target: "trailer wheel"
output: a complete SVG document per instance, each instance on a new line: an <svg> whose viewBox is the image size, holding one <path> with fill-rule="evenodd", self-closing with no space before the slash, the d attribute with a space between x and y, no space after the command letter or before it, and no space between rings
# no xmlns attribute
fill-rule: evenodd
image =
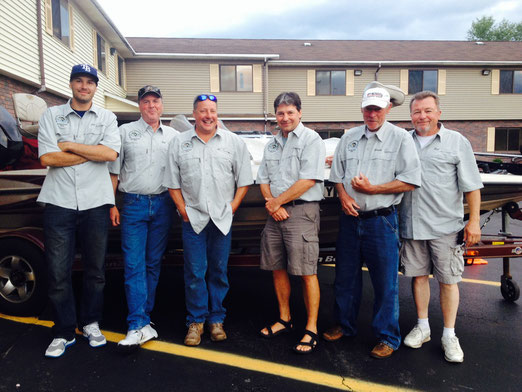
<svg viewBox="0 0 522 392"><path fill-rule="evenodd" d="M0 312L8 314L22 316L37 315L43 308L47 300L47 270L43 253L39 248L26 240L16 238L14 239L6 239L0 240Z"/></svg>
<svg viewBox="0 0 522 392"><path fill-rule="evenodd" d="M501 293L505 300L510 301L508 302L513 302L519 299L520 295L520 290L518 284L510 278L507 278L501 277Z"/></svg>

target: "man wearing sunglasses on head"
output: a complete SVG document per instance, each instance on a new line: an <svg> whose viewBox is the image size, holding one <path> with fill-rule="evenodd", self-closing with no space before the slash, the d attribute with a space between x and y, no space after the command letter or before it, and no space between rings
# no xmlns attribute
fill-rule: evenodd
<svg viewBox="0 0 522 392"><path fill-rule="evenodd" d="M169 143L179 132L163 124L160 118L163 111L162 95L159 88L148 85L138 90L138 100L141 119L119 126L122 148L118 159L109 165L114 190L119 189L123 196L123 202L121 208L121 240L124 263L125 289L128 308L128 331L126 337L118 343L118 349L125 350L135 348L151 339L159 337L156 331L151 325L150 314L154 306L156 289L159 279L162 258L167 244L169 230L174 206L166 188L162 184L166 163ZM115 205L110 212L113 227L120 224L120 212Z"/></svg>
<svg viewBox="0 0 522 392"><path fill-rule="evenodd" d="M194 129L182 133L170 143L164 182L182 218L182 233L184 253L184 272L186 305L188 314L186 320L188 330L184 343L189 346L196 346L200 344L205 322L209 325L211 341L222 341L227 338L223 325L226 314L223 302L228 290L227 264L231 245L231 227L233 216L253 181L250 160L250 155L244 142L237 134L218 128L217 99L214 95L203 94L196 97L193 103Z"/></svg>
<svg viewBox="0 0 522 392"><path fill-rule="evenodd" d="M412 138L406 131L387 122L386 117L391 108L389 91L385 88L368 86L363 95L361 109L365 125L350 129L342 137L335 151L329 180L334 182L343 212L340 217L338 238L336 250L335 305L334 311L337 324L322 335L327 341L335 341L344 336L354 336L357 332L357 321L362 289L362 264L366 263L371 278L375 296L374 302L372 327L378 342L371 352L372 357L380 359L389 357L400 346L398 287L399 239L396 205L400 203L404 192L410 191L421 184L420 162Z"/></svg>

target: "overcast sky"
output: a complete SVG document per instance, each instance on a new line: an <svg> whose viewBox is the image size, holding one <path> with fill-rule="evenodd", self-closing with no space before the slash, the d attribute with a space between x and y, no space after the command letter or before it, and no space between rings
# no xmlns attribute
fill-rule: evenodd
<svg viewBox="0 0 522 392"><path fill-rule="evenodd" d="M364 39L381 40L388 39L411 40L464 40L473 20L483 16L493 16L498 22L504 18L514 22L522 22L522 1L508 0L437 0L433 1L411 0L362 0L358 1L344 0L293 0L288 1L266 0L132 0L97 0L124 36L131 37L182 37L205 38L270 38L293 39Z"/></svg>

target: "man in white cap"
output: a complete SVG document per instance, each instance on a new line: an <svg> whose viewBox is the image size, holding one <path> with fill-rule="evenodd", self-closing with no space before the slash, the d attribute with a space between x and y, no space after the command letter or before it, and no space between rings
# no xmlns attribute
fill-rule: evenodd
<svg viewBox="0 0 522 392"><path fill-rule="evenodd" d="M371 352L372 357L380 359L389 357L400 346L398 287L399 239L396 205L400 203L404 192L410 191L421 184L420 163L412 138L404 129L394 126L385 120L391 108L390 95L385 87L366 88L363 94L361 109L365 125L351 129L342 136L334 155L330 178L335 185L343 212L340 217L336 259L335 296L335 317L337 324L322 335L326 341L335 341L344 336L354 336L357 332L356 322L362 294L362 264L366 262L375 293L372 328L378 342Z"/></svg>

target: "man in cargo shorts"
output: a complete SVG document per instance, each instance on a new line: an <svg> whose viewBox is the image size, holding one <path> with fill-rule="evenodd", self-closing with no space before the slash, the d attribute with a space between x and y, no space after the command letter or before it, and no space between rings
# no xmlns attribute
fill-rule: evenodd
<svg viewBox="0 0 522 392"><path fill-rule="evenodd" d="M162 95L159 88L148 85L138 90L138 100L141 116L139 120L119 126L122 146L118 159L109 165L114 191L118 188L123 196L121 219L121 241L124 263L125 288L128 310L128 331L126 337L118 343L118 348L125 350L135 348L153 338L158 338L157 332L151 325L150 314L154 306L156 288L159 280L162 258L167 244L174 205L166 188L162 184L166 164L169 143L179 133L172 128L163 124L160 118L163 111ZM111 220L114 227L120 224L120 213L115 205L110 212Z"/></svg>
<svg viewBox="0 0 522 392"><path fill-rule="evenodd" d="M362 263L367 265L374 291L372 329L378 341L370 354L374 358L381 359L390 357L400 344L398 286L399 240L397 208L405 192L412 190L421 183L420 165L413 141L407 131L385 121L391 107L389 91L385 88L368 86L364 92L361 107L365 125L350 129L342 137L335 151L329 180L335 184L343 212L340 217L336 254L335 305L334 311L337 325L323 333L324 340L336 341L344 335L353 337L357 332L357 320L362 294Z"/></svg>
<svg viewBox="0 0 522 392"><path fill-rule="evenodd" d="M107 343L97 324L102 316L105 279L104 265L109 221L109 209L115 202L107 163L116 159L120 150L120 139L115 114L92 104L98 83L97 70L90 65L80 64L73 67L70 76L70 86L73 97L66 104L49 108L41 117L38 137L40 163L49 169L37 201L45 203L44 218L45 255L49 271L49 295L54 313L53 341L47 349L45 355L53 358L61 356L67 347L75 343L75 327L79 324L91 347L98 347ZM83 270L83 288L79 318L77 317L71 277L72 265L76 254L75 241L77 233L81 244Z"/></svg>
<svg viewBox="0 0 522 392"><path fill-rule="evenodd" d="M323 199L325 159L325 148L324 143L318 134L301 123L301 101L299 96L291 91L280 94L274 101L274 108L280 132L266 145L256 180L266 201L266 209L269 215L261 240L261 269L272 270L274 286L279 306L279 320L260 331L261 336L270 338L293 329L289 300L291 289L288 273L302 278L304 300L307 312L307 321L304 336L293 348L296 353L303 354L311 353L317 345L317 320L320 298L320 291L317 276L317 263L319 252L318 234L320 221L319 210L319 201Z"/></svg>
<svg viewBox="0 0 522 392"><path fill-rule="evenodd" d="M403 341L405 345L414 348L420 348L422 344L430 340L430 327L428 321L428 308L430 296L429 275L433 267L433 274L439 283L440 293L440 300L444 324L443 335L441 341L446 360L450 362L463 362L464 356L454 330L459 300L458 283L464 268L463 251L461 244L457 243L458 232L464 227L463 241L469 246L480 240L480 190L482 184L471 145L468 140L459 133L445 128L439 121L441 114L438 95L429 91L423 91L415 95L410 102L410 114L415 130L411 132L422 165L422 182L421 187L404 196L400 211L400 231L403 242L401 253L401 260L405 275L413 277L413 291L417 312L418 320L416 325ZM465 195L469 208L469 222L464 226L463 194Z"/></svg>

